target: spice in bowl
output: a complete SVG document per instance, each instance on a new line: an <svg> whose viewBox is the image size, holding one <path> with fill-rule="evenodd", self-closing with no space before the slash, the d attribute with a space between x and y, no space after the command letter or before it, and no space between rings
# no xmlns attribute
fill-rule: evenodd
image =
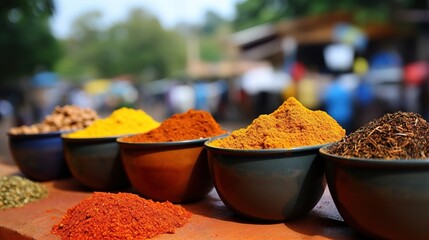
<svg viewBox="0 0 429 240"><path fill-rule="evenodd" d="M3 209L19 207L26 205L28 203L37 201L47 196L47 190L45 186L41 184L19 176L4 176L0 178L0 209Z"/></svg>
<svg viewBox="0 0 429 240"><path fill-rule="evenodd" d="M305 146L319 145L337 141L345 136L345 130L330 116L326 112L319 110L313 111L303 106L299 101L290 96L277 110L270 114L263 114L256 118L249 126L234 131L227 137L211 142L210 145L216 147L234 149L270 149L283 148L287 149Z"/></svg>
<svg viewBox="0 0 429 240"><path fill-rule="evenodd" d="M208 138L224 134L228 131L222 129L209 112L202 110L195 110L191 109L186 112L173 115L169 118L163 121L159 127L146 133L123 137L117 139L120 148L123 165L126 171L132 185L141 196L160 201L167 201L175 203L181 203L201 200L210 192L213 187L212 181L209 171L206 151L204 147L204 143Z"/></svg>
<svg viewBox="0 0 429 240"><path fill-rule="evenodd" d="M280 107L270 114L262 114L247 127L233 131L229 136L217 138L204 142L208 153L208 163L215 188L221 199L231 211L243 217L260 221L279 221L292 220L303 216L313 209L321 197L325 189L324 162L318 154L321 147L344 137L345 131L336 121L325 112L309 110L294 98L288 98Z"/></svg>
<svg viewBox="0 0 429 240"><path fill-rule="evenodd" d="M344 138L340 141L327 148L328 153L344 157L370 158L390 160L425 159L429 158L429 123L418 114L410 112L400 112L388 113L381 117L372 121L361 127Z"/></svg>
<svg viewBox="0 0 429 240"><path fill-rule="evenodd" d="M52 113L46 116L42 122L27 126L23 126L11 128L8 133L9 147L13 159L21 172L27 177L33 180L40 181L47 181L70 176L69 170L64 159L63 145L61 139L61 134L67 132L85 128L98 118L96 111L90 108L83 108L73 105L66 105L62 107L56 106Z"/></svg>
<svg viewBox="0 0 429 240"><path fill-rule="evenodd" d="M139 109L135 109L123 107L114 111L113 111L111 115L106 118L102 119L98 119L91 124L91 125L84 129L76 131L67 135L67 137L72 138L92 138L107 137L139 133L146 132L155 128L160 124L144 111Z"/></svg>
<svg viewBox="0 0 429 240"><path fill-rule="evenodd" d="M95 110L88 108L82 108L78 106L72 105L65 105L64 107L56 106L52 113L46 116L42 122L38 123L29 126L23 125L25 126L14 127L10 129L9 133L14 135L25 134L36 134L52 132L61 131L68 131L85 128L91 124L95 120L99 118Z"/></svg>
<svg viewBox="0 0 429 240"><path fill-rule="evenodd" d="M364 125L338 142L320 149L319 153L325 159L326 166L325 170L328 186L336 207L347 225L361 234L372 239L426 239L429 233L427 221L429 214L429 184L427 180L429 176L429 123L416 113L399 111L394 113L388 113Z"/></svg>
<svg viewBox="0 0 429 240"><path fill-rule="evenodd" d="M188 221L192 214L182 207L173 204L169 202L156 202L142 198L137 195L129 193L116 193L94 192L92 195L84 199L79 203L73 207L67 210L61 221L53 226L51 233L58 235L63 239L147 239L165 233L174 233L176 228L184 226Z"/></svg>
<svg viewBox="0 0 429 240"><path fill-rule="evenodd" d="M146 133L139 134L132 136L122 138L122 142L169 142L191 140L207 138L220 135L228 132L220 127L220 126L209 112L202 110L195 110L191 109L186 112L179 114L175 114L169 118L162 122L160 126Z"/></svg>

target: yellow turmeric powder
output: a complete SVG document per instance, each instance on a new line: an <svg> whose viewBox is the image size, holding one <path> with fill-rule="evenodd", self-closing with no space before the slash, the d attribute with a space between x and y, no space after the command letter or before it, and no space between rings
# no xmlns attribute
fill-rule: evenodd
<svg viewBox="0 0 429 240"><path fill-rule="evenodd" d="M98 119L94 121L91 125L81 130L76 131L66 135L71 138L88 138L105 137L123 135L141 133L147 132L157 127L161 124L155 120L150 116L142 110L127 108L123 107L114 111L113 111L111 115L106 118L102 119Z"/></svg>
<svg viewBox="0 0 429 240"><path fill-rule="evenodd" d="M264 113L254 120L249 126L233 131L230 135L225 138L213 141L210 145L217 147L237 149L263 149L286 148L291 148L324 144L337 141L345 136L345 130L330 116L325 112L320 110L316 111L309 110L293 97L289 97L277 110L268 115Z"/></svg>

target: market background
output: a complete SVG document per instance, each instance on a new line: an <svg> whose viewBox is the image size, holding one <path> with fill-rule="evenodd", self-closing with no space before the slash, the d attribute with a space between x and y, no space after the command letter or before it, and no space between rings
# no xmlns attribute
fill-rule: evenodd
<svg viewBox="0 0 429 240"><path fill-rule="evenodd" d="M308 3L297 0L281 1L235 0L213 1L183 1L179 4L172 0L165 0L147 4L140 1L78 1L36 0L32 1L6 1L0 4L0 48L2 52L0 59L0 161L13 166L7 143L7 132L12 126L29 125L40 121L57 105L72 104L96 109L101 116L106 116L119 107L125 106L142 109L159 121L190 108L208 110L225 129L232 130L245 126L261 114L273 112L287 97L293 96L310 109L326 111L349 132L383 114L400 110L420 113L425 119L429 120L429 1L408 0L398 1L383 0L375 2L348 0L334 5L327 0Z"/></svg>

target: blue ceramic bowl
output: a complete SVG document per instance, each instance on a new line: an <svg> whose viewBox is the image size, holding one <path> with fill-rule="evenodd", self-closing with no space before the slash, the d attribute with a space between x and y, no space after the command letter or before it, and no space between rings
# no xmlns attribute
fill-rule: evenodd
<svg viewBox="0 0 429 240"><path fill-rule="evenodd" d="M377 239L428 239L429 233L429 191L429 159L421 160L392 160L343 157L327 153L328 146L320 149L321 156L326 159L326 173L327 183L336 207L346 223L353 229L362 234Z"/></svg>
<svg viewBox="0 0 429 240"><path fill-rule="evenodd" d="M14 134L8 133L9 149L13 159L21 172L28 178L37 181L48 181L62 178L69 177L70 173L64 157L63 147L61 137L62 132L48 132L50 133L30 134Z"/></svg>
<svg viewBox="0 0 429 240"><path fill-rule="evenodd" d="M301 217L311 211L320 199L325 189L326 185L324 174L324 162L319 156L318 151L322 145L288 149L244 150L219 148L210 145L211 140L206 142L205 146L208 150L208 158L210 170L213 178L215 188L221 199L230 210L239 215L250 219L266 221L284 221Z"/></svg>
<svg viewBox="0 0 429 240"><path fill-rule="evenodd" d="M209 170L207 160L207 153L204 147L204 142L208 139L202 139L172 142L148 143L136 143L124 142L122 138L117 139L120 147L122 158L127 174L134 188L140 194L145 197L159 201L169 201L175 203L180 203L197 201L203 199L213 188L213 182Z"/></svg>
<svg viewBox="0 0 429 240"><path fill-rule="evenodd" d="M94 190L98 190L102 191L107 190L114 190L121 189L131 186L121 161L119 146L116 141L117 136L96 138L68 138L66 133L61 136L63 142L66 161L69 168L74 178L76 179L84 185Z"/></svg>

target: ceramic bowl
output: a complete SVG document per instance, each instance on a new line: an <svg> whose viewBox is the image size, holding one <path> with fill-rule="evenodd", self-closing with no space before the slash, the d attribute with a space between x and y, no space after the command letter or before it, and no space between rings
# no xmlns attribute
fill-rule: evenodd
<svg viewBox="0 0 429 240"><path fill-rule="evenodd" d="M64 132L48 132L50 133L28 134L14 134L8 133L9 149L13 159L20 171L28 178L35 181L48 181L62 178L69 177L70 173L65 160L63 150L63 146L61 140L61 134Z"/></svg>
<svg viewBox="0 0 429 240"><path fill-rule="evenodd" d="M426 239L429 235L429 225L426 221L429 217L429 159L423 160L393 160L350 158L329 154L327 150L329 146L320 149L321 156L326 159L326 173L327 183L336 207L346 223L353 229L362 234L377 239Z"/></svg>
<svg viewBox="0 0 429 240"><path fill-rule="evenodd" d="M243 217L255 220L268 221L282 221L295 219L303 216L313 209L323 194L326 184L324 176L324 161L320 158L318 153L320 146L313 146L289 149L244 150L219 148L210 145L211 140L205 143L208 153L209 166L213 179L215 188L224 204L233 212Z"/></svg>
<svg viewBox="0 0 429 240"><path fill-rule="evenodd" d="M66 133L61 136L64 147L65 159L73 177L86 186L94 190L113 190L125 188L130 186L130 184L121 161L119 147L116 141L117 137L85 138L68 138Z"/></svg>
<svg viewBox="0 0 429 240"><path fill-rule="evenodd" d="M208 167L207 158L207 153L204 147L204 142L208 139L203 139L173 142L149 143L135 143L125 142L119 137L118 141L125 169L132 185L139 194L147 198L159 201L169 201L174 203L193 202L204 198L213 188L213 184Z"/></svg>

